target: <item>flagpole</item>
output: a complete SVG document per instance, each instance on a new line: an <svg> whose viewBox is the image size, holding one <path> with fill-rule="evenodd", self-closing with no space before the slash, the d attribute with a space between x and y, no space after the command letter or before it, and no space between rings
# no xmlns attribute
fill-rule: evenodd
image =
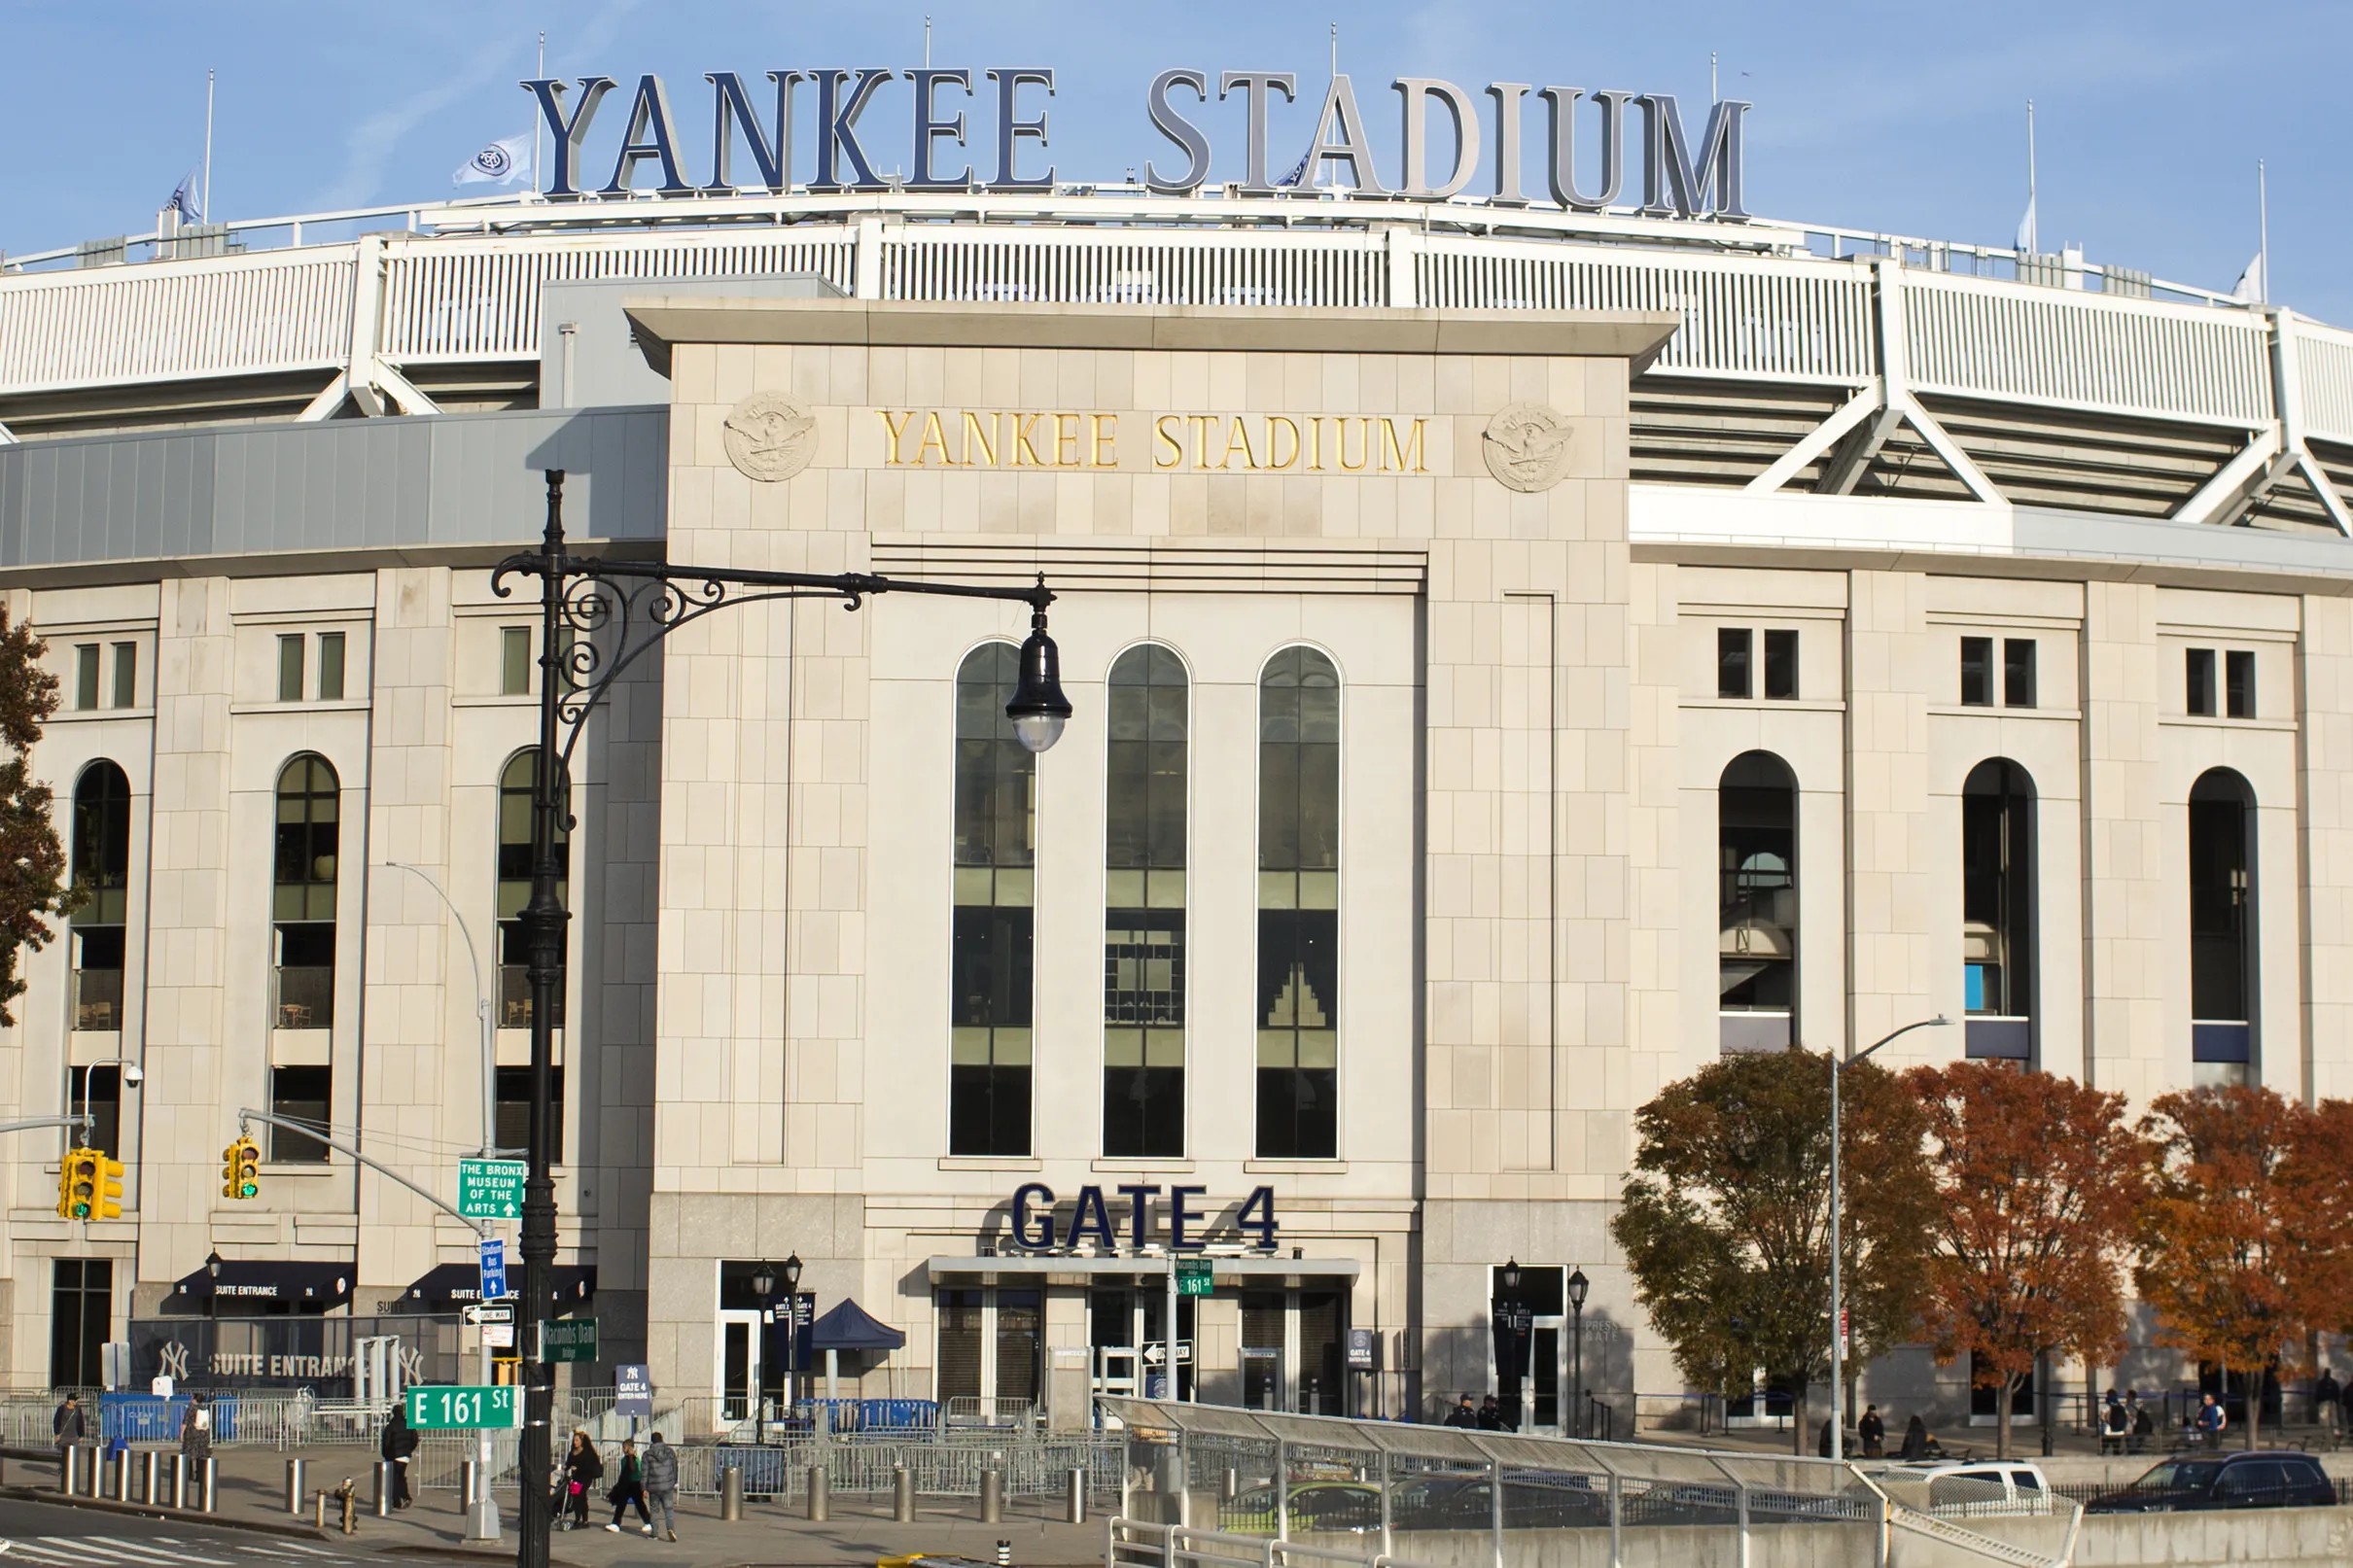
<svg viewBox="0 0 2353 1568"><path fill-rule="evenodd" d="M540 127L541 116L534 114L532 121L533 145L532 159L532 175L535 200L540 194L542 190L540 141ZM545 32L543 28L538 35L538 66L535 77L540 80L545 80L544 58L545 49Z"/></svg>
<svg viewBox="0 0 2353 1568"><path fill-rule="evenodd" d="M928 71L931 65L931 17L927 13L924 22L924 64Z"/></svg>
<svg viewBox="0 0 2353 1568"><path fill-rule="evenodd" d="M2028 137L2029 171L2029 196L2027 237L2029 254L2039 254L2039 214L2037 205L2036 157L2034 113L2034 102L2030 97L2026 102L2026 125Z"/></svg>
<svg viewBox="0 0 2353 1568"><path fill-rule="evenodd" d="M1718 51L1710 51L1710 73L1711 106L1721 104L1718 81Z"/></svg>
<svg viewBox="0 0 2353 1568"><path fill-rule="evenodd" d="M2259 302L2268 304L2267 188L2267 181L2265 160L2259 157Z"/></svg>
<svg viewBox="0 0 2353 1568"><path fill-rule="evenodd" d="M213 200L212 162L215 71L208 67L207 76L207 100L205 129L202 221L208 224L214 222L215 205Z"/></svg>

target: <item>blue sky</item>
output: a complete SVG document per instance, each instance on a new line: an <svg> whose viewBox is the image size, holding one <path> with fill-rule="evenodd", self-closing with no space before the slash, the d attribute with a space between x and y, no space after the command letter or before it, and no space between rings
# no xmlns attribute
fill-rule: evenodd
<svg viewBox="0 0 2353 1568"><path fill-rule="evenodd" d="M2035 4L1809 3L1467 3L1093 5L933 0L935 64L1054 67L1051 156L1064 178L1110 178L1172 150L1149 129L1142 89L1159 68L1295 70L1309 103L1277 110L1272 142L1285 166L1309 135L1334 20L1380 156L1395 158L1398 75L1441 76L1476 93L1493 79L1676 93L1703 117L1711 49L1719 52L1726 95L1749 98L1748 203L1760 215L2006 245L2025 199L2024 99L2037 100L2041 239L2170 279L2228 290L2257 246L2256 159L2268 160L2273 296L2322 319L2353 326L2353 270L2344 263L2353 194L2340 82L2353 26L2347 0ZM404 0L391 6L330 0L0 1L0 92L16 150L0 168L0 251L26 252L144 228L202 149L205 67L219 71L214 151L218 216L242 218L447 196L451 172L484 142L526 129L536 33L547 30L549 74L664 75L694 172L707 165L708 70L918 65L926 6L887 0L829 6L659 0ZM894 83L864 122L885 168L905 159L907 88ZM1213 104L1200 113L1225 177L1241 157L1241 112ZM606 168L625 103L615 94L591 136ZM984 142L995 121L985 97L969 106Z"/></svg>

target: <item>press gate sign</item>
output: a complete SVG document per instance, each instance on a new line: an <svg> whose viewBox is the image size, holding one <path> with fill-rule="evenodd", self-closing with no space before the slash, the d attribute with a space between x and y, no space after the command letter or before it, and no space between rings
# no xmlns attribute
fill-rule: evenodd
<svg viewBox="0 0 2353 1568"><path fill-rule="evenodd" d="M513 1385L411 1387L406 1392L407 1425L420 1430L476 1429L483 1428L512 1429L521 1426L520 1389Z"/></svg>
<svg viewBox="0 0 2353 1568"><path fill-rule="evenodd" d="M524 1162L496 1160L460 1160L458 1211L467 1219L518 1219L524 1186L528 1168Z"/></svg>

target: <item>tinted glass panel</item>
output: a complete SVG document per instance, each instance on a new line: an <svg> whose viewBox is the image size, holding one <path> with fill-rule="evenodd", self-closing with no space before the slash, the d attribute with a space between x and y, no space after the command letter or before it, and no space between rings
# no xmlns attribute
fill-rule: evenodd
<svg viewBox="0 0 2353 1568"><path fill-rule="evenodd" d="M1959 696L1961 704L1967 706L1989 706L1992 702L1992 638L1965 637L1960 640L1960 666Z"/></svg>
<svg viewBox="0 0 2353 1568"><path fill-rule="evenodd" d="M1311 648L1291 647L1270 659L1261 679L1258 972L1256 993L1257 1153L1265 1158L1331 1158L1337 1155L1337 894L1340 691L1336 669L1325 655Z"/></svg>
<svg viewBox="0 0 2353 1568"><path fill-rule="evenodd" d="M1751 752L1736 759L1725 771L1719 788L1720 939L1719 944L1720 1010L1788 1012L1794 1008L1798 916L1795 829L1796 790L1785 764L1766 753Z"/></svg>
<svg viewBox="0 0 2353 1568"><path fill-rule="evenodd" d="M1764 634L1765 670L1764 695L1771 700L1795 700L1799 695L1798 632L1793 629L1769 629Z"/></svg>
<svg viewBox="0 0 2353 1568"><path fill-rule="evenodd" d="M135 707L137 656L137 645L133 643L115 643L113 646L113 685L112 706L118 709L126 709Z"/></svg>
<svg viewBox="0 0 2353 1568"><path fill-rule="evenodd" d="M2190 648L2186 656L2186 711L2191 715L2211 716L2217 713L2216 674L2214 649Z"/></svg>
<svg viewBox="0 0 2353 1568"><path fill-rule="evenodd" d="M2247 805L2233 775L2208 774L2195 786L2188 809L2190 844L2189 891L2191 924L2192 1018L2224 1023L2249 1021L2252 874Z"/></svg>
<svg viewBox="0 0 2353 1568"><path fill-rule="evenodd" d="M955 743L949 1153L960 1156L1022 1156L1031 1148L1034 882L1036 756L1020 744L1002 708L1017 677L1017 650L1008 644L989 644L968 653L958 673Z"/></svg>
<svg viewBox="0 0 2353 1568"><path fill-rule="evenodd" d="M332 1088L332 1068L325 1066L276 1066L271 1069L271 1107L273 1115L299 1121L324 1132L329 1125ZM267 1158L273 1163L318 1163L328 1161L330 1152L324 1140L282 1127L270 1127Z"/></svg>
<svg viewBox="0 0 2353 1568"><path fill-rule="evenodd" d="M1963 958L1966 969L1965 1005L1971 1014L2022 1017L2031 1013L2033 802L2022 772L2004 760L1982 763L1968 778L1962 801Z"/></svg>
<svg viewBox="0 0 2353 1568"><path fill-rule="evenodd" d="M2007 639L2004 645L2004 702L2007 707L2031 709L2036 706L2036 643L2030 639Z"/></svg>
<svg viewBox="0 0 2353 1568"><path fill-rule="evenodd" d="M1107 695L1106 887L1105 952L1104 1153L1113 1157L1175 1157L1184 1147L1186 792L1188 787L1187 676L1173 650L1150 645L1123 652L1112 668Z"/></svg>
<svg viewBox="0 0 2353 1568"><path fill-rule="evenodd" d="M532 828L534 784L537 775L537 752L525 750L511 757L502 772L499 790L496 904L501 990L495 1006L499 1028L528 1028L532 1022L527 950L520 914L529 902L533 863ZM551 848L558 869L556 898L568 909L570 792L566 781L554 814ZM566 982L558 982L552 1028L563 1028ZM566 944L572 936L572 924L566 923Z"/></svg>
<svg viewBox="0 0 2353 1568"><path fill-rule="evenodd" d="M2251 650L2230 650L2226 656L2226 698L2227 715L2235 718L2252 718L2257 716L2255 656Z"/></svg>
<svg viewBox="0 0 2353 1568"><path fill-rule="evenodd" d="M1745 628L1719 628L1717 634L1718 696L1723 699L1746 700L1753 692L1751 669L1752 632Z"/></svg>

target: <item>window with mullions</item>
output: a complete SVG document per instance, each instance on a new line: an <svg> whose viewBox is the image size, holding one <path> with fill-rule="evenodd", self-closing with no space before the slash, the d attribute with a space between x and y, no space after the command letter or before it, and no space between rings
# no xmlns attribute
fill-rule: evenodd
<svg viewBox="0 0 2353 1568"><path fill-rule="evenodd" d="M74 1028L112 1032L123 1028L130 796L128 782L120 766L102 759L87 768L75 786L70 868L73 886L84 901L69 916Z"/></svg>
<svg viewBox="0 0 2353 1568"><path fill-rule="evenodd" d="M1794 1039L1798 909L1795 780L1784 761L1771 753L1751 750L1729 763L1719 784L1719 1034L1724 1049L1785 1049Z"/></svg>
<svg viewBox="0 0 2353 1568"><path fill-rule="evenodd" d="M336 890L339 830L339 790L335 771L323 757L305 753L291 760L281 772L277 787L272 900L274 977L273 1025L280 1028L324 1028L332 1027L334 984Z"/></svg>
<svg viewBox="0 0 2353 1568"><path fill-rule="evenodd" d="M1261 674L1261 703L1255 1150L1258 1157L1325 1159L1337 1157L1337 914L1339 825L1340 683L1332 661L1314 648L1290 647L1277 653Z"/></svg>
<svg viewBox="0 0 2353 1568"><path fill-rule="evenodd" d="M2254 797L2244 779L2232 770L2218 768L2203 774L2194 784L2188 805L2190 964L2194 1087L2246 1083L2251 1075L2253 1048L2251 1024L2256 996Z"/></svg>
<svg viewBox="0 0 2353 1568"><path fill-rule="evenodd" d="M2023 770L2004 758L1979 762L1966 779L1962 797L1963 947L1967 1056L2022 1063L2031 1061L2036 939L2034 886L2035 803L2030 780Z"/></svg>
<svg viewBox="0 0 2353 1568"><path fill-rule="evenodd" d="M520 917L530 898L533 853L531 827L537 752L523 751L511 757L502 772L499 790L496 910L498 924L500 993L497 1017L499 1028L528 1028L532 1021L527 950ZM568 827L571 800L567 780L557 800L552 844L559 871L556 891L558 902L568 908ZM557 985L551 1028L564 1028L564 984Z"/></svg>
<svg viewBox="0 0 2353 1568"><path fill-rule="evenodd" d="M1031 1147L1035 808L1036 757L1019 741L1003 710L1004 694L1016 684L1018 654L1012 644L991 643L968 653L958 672L954 789L955 823L949 1154L956 1156L1027 1156Z"/></svg>
<svg viewBox="0 0 2353 1568"><path fill-rule="evenodd" d="M1105 967L1104 1154L1108 1157L1176 1157L1184 1150L1185 977L1184 950L1188 752L1187 674L1175 651L1155 645L1131 648L1113 664L1107 697L1106 890Z"/></svg>

